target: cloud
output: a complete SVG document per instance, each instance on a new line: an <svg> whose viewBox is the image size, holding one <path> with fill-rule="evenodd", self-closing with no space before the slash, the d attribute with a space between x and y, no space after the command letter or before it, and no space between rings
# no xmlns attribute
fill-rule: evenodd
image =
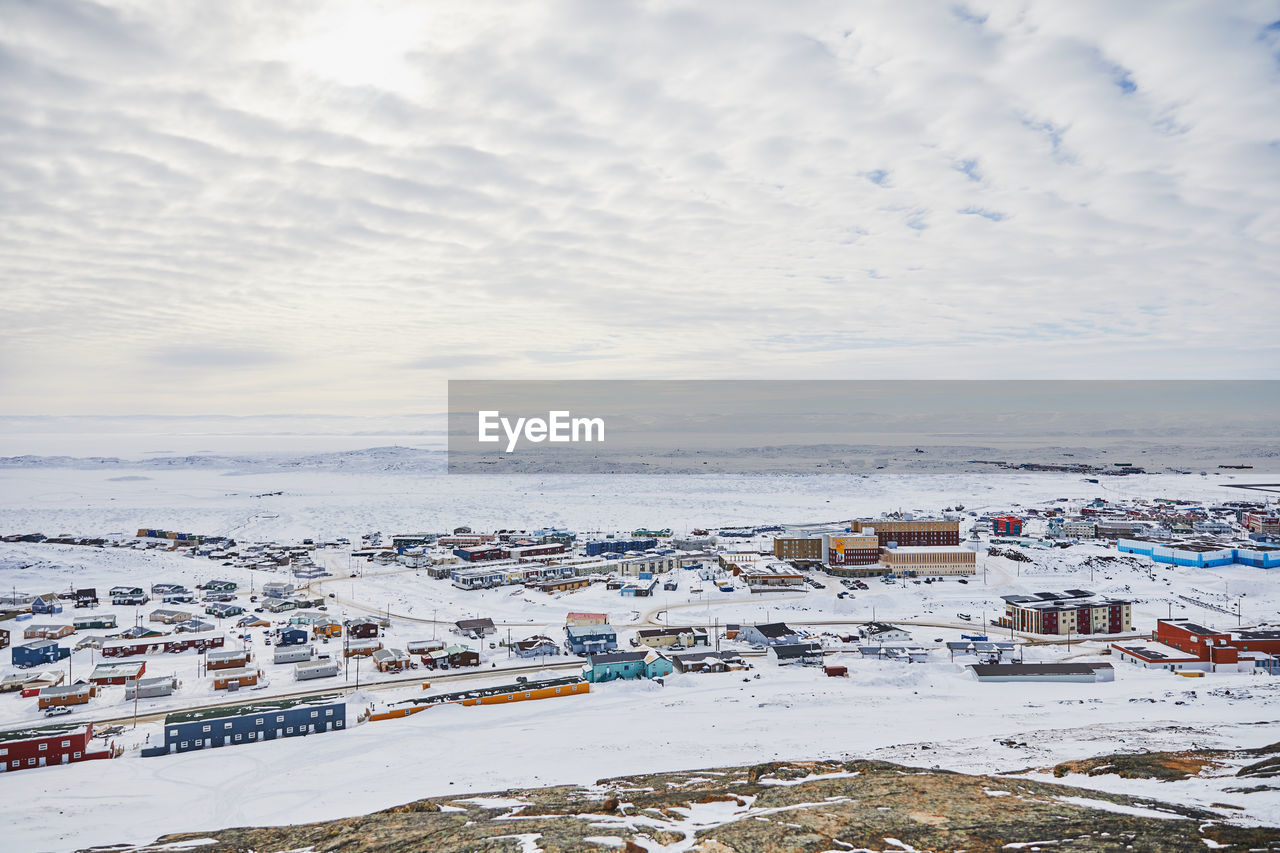
<svg viewBox="0 0 1280 853"><path fill-rule="evenodd" d="M567 0L536 5L321 2L174 4L18 0L0 5L0 322L0 391L13 411L81 411L155 404L146 380L155 369L181 373L195 392L165 404L235 412L343 410L358 403L421 408L451 374L517 370L528 376L855 376L886 370L917 375L1277 376L1275 269L1280 268L1280 76L1273 4L1142 4L971 1L959 6L828 2L658 5Z"/></svg>

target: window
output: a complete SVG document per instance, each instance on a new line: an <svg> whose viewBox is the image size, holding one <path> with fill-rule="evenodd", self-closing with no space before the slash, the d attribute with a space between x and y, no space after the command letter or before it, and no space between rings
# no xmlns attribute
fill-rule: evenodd
<svg viewBox="0 0 1280 853"><path fill-rule="evenodd" d="M28 766L35 766L37 762L35 758L30 758L32 759L28 759Z"/></svg>
<svg viewBox="0 0 1280 853"><path fill-rule="evenodd" d="M75 759L79 759L83 756L81 752L74 752L73 754L73 758Z"/></svg>
<svg viewBox="0 0 1280 853"><path fill-rule="evenodd" d="M332 716L333 714L333 709L327 709L325 712L325 716Z"/></svg>
<svg viewBox="0 0 1280 853"><path fill-rule="evenodd" d="M38 745L38 750L41 751L46 751L48 747L48 743L42 743Z"/></svg>
<svg viewBox="0 0 1280 853"><path fill-rule="evenodd" d="M184 749L188 747L189 743L188 741L182 741L180 745L180 747Z"/></svg>
<svg viewBox="0 0 1280 853"><path fill-rule="evenodd" d="M318 711L314 710L310 712L310 717L314 718L318 717Z"/></svg>
<svg viewBox="0 0 1280 853"><path fill-rule="evenodd" d="M228 722L224 724L224 729L231 729L232 727L232 722Z"/></svg>
<svg viewBox="0 0 1280 853"><path fill-rule="evenodd" d="M211 730L211 726L209 725L205 725L201 728L203 732L210 732Z"/></svg>
<svg viewBox="0 0 1280 853"><path fill-rule="evenodd" d="M284 721L284 717L285 716L281 715L276 717L276 723L280 723Z"/></svg>

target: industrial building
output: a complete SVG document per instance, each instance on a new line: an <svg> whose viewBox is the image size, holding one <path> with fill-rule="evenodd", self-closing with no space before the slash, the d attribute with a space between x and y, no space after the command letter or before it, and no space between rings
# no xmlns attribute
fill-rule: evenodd
<svg viewBox="0 0 1280 853"><path fill-rule="evenodd" d="M977 680L983 682L1075 682L1090 683L1114 681L1114 669L1110 663L1031 663L1010 662L969 664L968 668Z"/></svg>
<svg viewBox="0 0 1280 853"><path fill-rule="evenodd" d="M1159 563L1197 568L1208 568L1236 564L1264 568L1280 568L1280 547L1271 547L1259 544L1251 547L1235 546L1225 546L1221 543L1205 540L1164 543L1143 539L1120 539L1116 544L1117 551L1146 556Z"/></svg>

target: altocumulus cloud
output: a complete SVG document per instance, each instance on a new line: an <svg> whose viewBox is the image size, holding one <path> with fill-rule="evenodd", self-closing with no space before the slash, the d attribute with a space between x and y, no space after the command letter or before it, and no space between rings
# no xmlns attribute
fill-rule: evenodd
<svg viewBox="0 0 1280 853"><path fill-rule="evenodd" d="M343 409L353 404L419 410L449 375L550 377L963 376L1271 376L1280 369L1274 326L1280 227L1280 27L1274 2L1134 4L1104 2L796 3L361 3L350 0L160 4L144 1L11 0L0 4L0 313L0 392L13 412L172 407L238 412ZM161 401L141 390L157 370L200 391Z"/></svg>

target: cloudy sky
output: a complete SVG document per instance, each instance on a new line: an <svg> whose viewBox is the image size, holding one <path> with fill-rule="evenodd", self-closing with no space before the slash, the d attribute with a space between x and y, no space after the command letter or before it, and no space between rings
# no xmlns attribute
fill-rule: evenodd
<svg viewBox="0 0 1280 853"><path fill-rule="evenodd" d="M958 378L977 377L1280 378L1280 2L651 3L313 2L0 0L0 397L9 413L388 412L438 409L446 378Z"/></svg>

